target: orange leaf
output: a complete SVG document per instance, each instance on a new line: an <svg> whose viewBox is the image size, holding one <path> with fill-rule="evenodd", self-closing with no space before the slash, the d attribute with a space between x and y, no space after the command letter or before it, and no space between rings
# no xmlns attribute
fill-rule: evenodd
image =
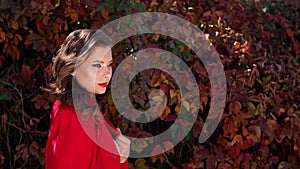
<svg viewBox="0 0 300 169"><path fill-rule="evenodd" d="M242 46L241 45L239 42L235 41L234 44L233 49L237 50L238 49Z"/></svg>
<svg viewBox="0 0 300 169"><path fill-rule="evenodd" d="M19 28L19 23L16 21L12 20L11 23L11 27L16 30L20 29Z"/></svg>
<svg viewBox="0 0 300 169"><path fill-rule="evenodd" d="M152 87L155 87L160 86L161 80L161 73L156 71L155 72L152 77L151 82L152 80Z"/></svg>
<svg viewBox="0 0 300 169"><path fill-rule="evenodd" d="M101 9L101 13L104 19L107 20L109 16L109 12L107 7L104 7L102 11Z"/></svg>
<svg viewBox="0 0 300 169"><path fill-rule="evenodd" d="M216 15L220 17L224 15L225 14L221 11L216 11L214 12L215 14Z"/></svg>
<svg viewBox="0 0 300 169"><path fill-rule="evenodd" d="M0 28L0 35L1 41L5 40L6 38L5 32L3 32Z"/></svg>
<svg viewBox="0 0 300 169"><path fill-rule="evenodd" d="M17 34L15 34L15 37L20 41L24 40L23 39L21 35Z"/></svg>
<svg viewBox="0 0 300 169"><path fill-rule="evenodd" d="M181 108L179 104L177 104L175 108L175 111L177 115L180 113Z"/></svg>
<svg viewBox="0 0 300 169"><path fill-rule="evenodd" d="M170 113L171 112L169 107L167 105L163 113L161 114L160 119L163 120L167 117Z"/></svg>
<svg viewBox="0 0 300 169"><path fill-rule="evenodd" d="M159 39L160 35L158 34L154 34L156 35L153 35L151 39L155 41L156 43Z"/></svg>
<svg viewBox="0 0 300 169"><path fill-rule="evenodd" d="M237 135L235 136L234 137L234 138L231 143L231 145L235 145L237 143L242 143L243 142L243 138L242 135Z"/></svg>

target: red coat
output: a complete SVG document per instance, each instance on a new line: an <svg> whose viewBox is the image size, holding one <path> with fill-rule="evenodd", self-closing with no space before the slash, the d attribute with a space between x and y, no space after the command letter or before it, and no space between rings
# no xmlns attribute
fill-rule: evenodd
<svg viewBox="0 0 300 169"><path fill-rule="evenodd" d="M120 163L120 157L117 151L116 147L114 143L111 135L108 131L107 128L103 128L100 132L105 139L105 143L112 147L114 153L107 151L96 144L86 133L80 123L75 112L74 107L67 104L64 104L57 100L54 103L51 114L50 129L45 151L46 169L128 169L128 162ZM95 128L93 132L96 132Z"/></svg>

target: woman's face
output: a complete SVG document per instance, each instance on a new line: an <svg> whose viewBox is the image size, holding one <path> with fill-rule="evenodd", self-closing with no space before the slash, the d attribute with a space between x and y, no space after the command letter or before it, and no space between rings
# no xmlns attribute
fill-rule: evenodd
<svg viewBox="0 0 300 169"><path fill-rule="evenodd" d="M87 59L86 61L85 61L76 68L74 72L74 76L77 82L86 90L91 93L100 94L101 94L105 93L106 89L107 86L111 78L112 74L112 53L110 47L106 46L96 46L92 51L90 55Z"/></svg>

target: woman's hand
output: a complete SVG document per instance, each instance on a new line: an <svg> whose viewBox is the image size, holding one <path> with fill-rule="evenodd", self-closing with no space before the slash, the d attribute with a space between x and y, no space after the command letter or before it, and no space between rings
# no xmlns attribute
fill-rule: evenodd
<svg viewBox="0 0 300 169"><path fill-rule="evenodd" d="M116 129L118 130L120 134L116 136L115 140L118 145L120 153L120 162L123 163L126 161L129 156L130 150L130 140L122 134L119 128Z"/></svg>

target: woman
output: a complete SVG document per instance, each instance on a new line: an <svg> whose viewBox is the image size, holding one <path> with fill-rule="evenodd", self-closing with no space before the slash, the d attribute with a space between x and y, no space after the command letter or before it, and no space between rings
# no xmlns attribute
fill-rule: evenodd
<svg viewBox="0 0 300 169"><path fill-rule="evenodd" d="M46 169L105 169L111 169L128 168L127 156L129 156L130 142L126 137L121 134L120 129L113 128L111 124L107 125L107 122L99 109L95 98L95 94L104 94L112 75L112 70L111 66L112 62L111 43L110 39L103 33L98 30L83 29L77 30L69 34L61 46L54 61L52 72L54 80L50 87L52 92L60 98L54 102L51 114L50 128L45 153L46 165Z"/></svg>

